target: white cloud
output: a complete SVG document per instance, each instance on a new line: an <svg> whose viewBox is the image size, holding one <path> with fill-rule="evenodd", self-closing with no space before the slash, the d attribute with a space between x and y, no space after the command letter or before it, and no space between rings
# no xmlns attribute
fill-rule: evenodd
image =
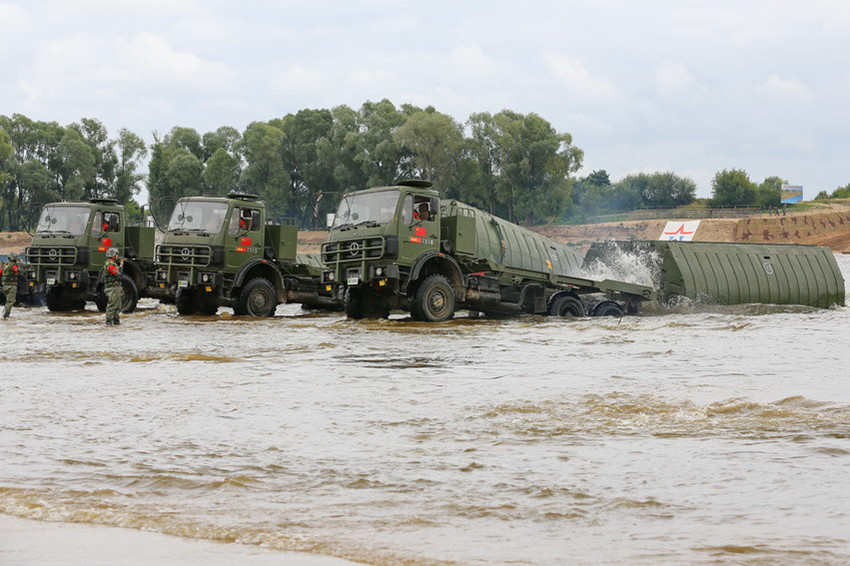
<svg viewBox="0 0 850 566"><path fill-rule="evenodd" d="M29 23L24 11L18 5L2 2L0 2L0 30L6 32L17 29Z"/></svg>
<svg viewBox="0 0 850 566"><path fill-rule="evenodd" d="M657 68L655 73L656 83L659 94L662 98L669 99L678 98L695 94L698 89L698 84L685 64L678 62L674 63L664 63Z"/></svg>
<svg viewBox="0 0 850 566"><path fill-rule="evenodd" d="M454 48L449 57L448 64L452 71L459 79L467 80L484 80L496 78L502 78L499 72L502 66L499 62L488 56L484 52L479 46L475 45L465 44Z"/></svg>
<svg viewBox="0 0 850 566"><path fill-rule="evenodd" d="M619 96L619 90L607 79L595 77L582 63L569 56L548 53L542 56L552 72L564 85L570 91L580 96L593 97L614 98Z"/></svg>
<svg viewBox="0 0 850 566"><path fill-rule="evenodd" d="M809 101L812 96L810 89L804 84L799 81L792 79L781 79L778 75L774 74L769 76L762 86L762 90L767 94L774 95L798 101Z"/></svg>

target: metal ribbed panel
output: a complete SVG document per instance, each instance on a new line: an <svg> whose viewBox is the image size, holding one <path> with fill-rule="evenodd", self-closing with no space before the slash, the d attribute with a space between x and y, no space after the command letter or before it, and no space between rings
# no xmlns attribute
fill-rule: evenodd
<svg viewBox="0 0 850 566"><path fill-rule="evenodd" d="M468 249L468 255L486 261L491 265L503 268L544 273L554 272L559 275L574 275L579 272L582 262L582 257L574 251L570 247L477 209L452 201L443 201L444 215L450 217L457 216L474 217L475 226L474 251Z"/></svg>
<svg viewBox="0 0 850 566"><path fill-rule="evenodd" d="M833 255L829 249L815 246L768 244L763 245L747 244L684 242L663 242L655 245L666 249L663 264L666 275L665 295L680 294L691 298L726 304L752 303L799 304L828 308L832 304L844 304L844 281Z"/></svg>

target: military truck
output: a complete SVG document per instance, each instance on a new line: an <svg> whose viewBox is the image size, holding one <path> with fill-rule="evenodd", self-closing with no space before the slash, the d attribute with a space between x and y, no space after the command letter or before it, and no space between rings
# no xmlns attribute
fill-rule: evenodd
<svg viewBox="0 0 850 566"><path fill-rule="evenodd" d="M178 313L182 315L199 314L213 316L222 305L232 307L235 314L261 317L272 316L280 303L294 302L309 307L333 309L336 305L326 287L319 288L323 267L318 257L297 254L297 227L266 223L266 205L258 196L233 192L224 197L185 197L176 202L163 242L156 249L157 285L174 290Z"/></svg>
<svg viewBox="0 0 850 566"><path fill-rule="evenodd" d="M27 274L32 270L27 263L20 261L24 258L22 255L19 263L20 271L18 277L18 282L15 306L44 306L44 298L43 285L36 284L36 281L30 281ZM0 306L5 305L7 299L4 291L0 287ZM4 255L0 255L0 267L8 260L8 256Z"/></svg>
<svg viewBox="0 0 850 566"><path fill-rule="evenodd" d="M87 301L93 301L101 311L105 310L107 302L100 274L108 249L115 246L124 259L124 272L122 282L124 293L122 312L133 312L140 297L167 298L167 294L154 285L154 267L153 258L155 231L152 227L128 226L124 206L112 199L93 199L87 202L57 202L45 206L38 221L32 242L25 252L29 264L28 277L30 282L45 285L45 301L49 310L59 312L84 309Z"/></svg>
<svg viewBox="0 0 850 566"><path fill-rule="evenodd" d="M640 302L654 298L653 287L612 280L593 280L579 277L583 258L567 246L460 202L441 199L428 181L412 180L393 185L344 194L322 251L322 258L327 268L322 279L323 284L332 286L336 299L342 301L348 318L386 318L393 309L409 311L413 320L438 322L451 318L459 307L488 315L527 313L565 316L614 315L637 311Z"/></svg>

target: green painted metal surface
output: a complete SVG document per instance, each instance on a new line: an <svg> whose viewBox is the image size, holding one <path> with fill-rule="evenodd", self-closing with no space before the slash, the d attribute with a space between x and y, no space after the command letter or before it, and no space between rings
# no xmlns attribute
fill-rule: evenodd
<svg viewBox="0 0 850 566"><path fill-rule="evenodd" d="M296 226L265 225L266 235L266 242L274 248L276 258L280 261L295 261L296 255L298 231Z"/></svg>
<svg viewBox="0 0 850 566"><path fill-rule="evenodd" d="M574 275L580 272L582 257L570 247L475 208L452 200L442 200L441 213L444 231L441 237L450 241L454 247L459 261L479 264L483 268L494 271L518 271L560 275Z"/></svg>
<svg viewBox="0 0 850 566"><path fill-rule="evenodd" d="M133 248L139 258L143 258L153 260L155 244L155 229L151 227L131 226L126 229L127 244Z"/></svg>
<svg viewBox="0 0 850 566"><path fill-rule="evenodd" d="M662 299L668 301L678 295L705 302L723 304L763 303L776 304L798 304L824 308L845 304L845 286L843 278L832 251L824 247L806 245L644 241L615 243L617 247L628 252L650 252L660 268L659 282ZM594 244L585 259L586 263L598 258L603 260L611 251L610 244Z"/></svg>

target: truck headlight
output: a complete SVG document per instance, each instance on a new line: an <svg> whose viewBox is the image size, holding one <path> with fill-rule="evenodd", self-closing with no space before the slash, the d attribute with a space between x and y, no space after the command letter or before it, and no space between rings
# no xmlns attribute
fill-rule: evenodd
<svg viewBox="0 0 850 566"><path fill-rule="evenodd" d="M378 266L375 270L375 274L377 277L381 277L383 274L384 273L383 268L379 267Z"/></svg>
<svg viewBox="0 0 850 566"><path fill-rule="evenodd" d="M202 282L207 283L209 282L210 278L209 279L209 274L204 273L201 277Z"/></svg>

